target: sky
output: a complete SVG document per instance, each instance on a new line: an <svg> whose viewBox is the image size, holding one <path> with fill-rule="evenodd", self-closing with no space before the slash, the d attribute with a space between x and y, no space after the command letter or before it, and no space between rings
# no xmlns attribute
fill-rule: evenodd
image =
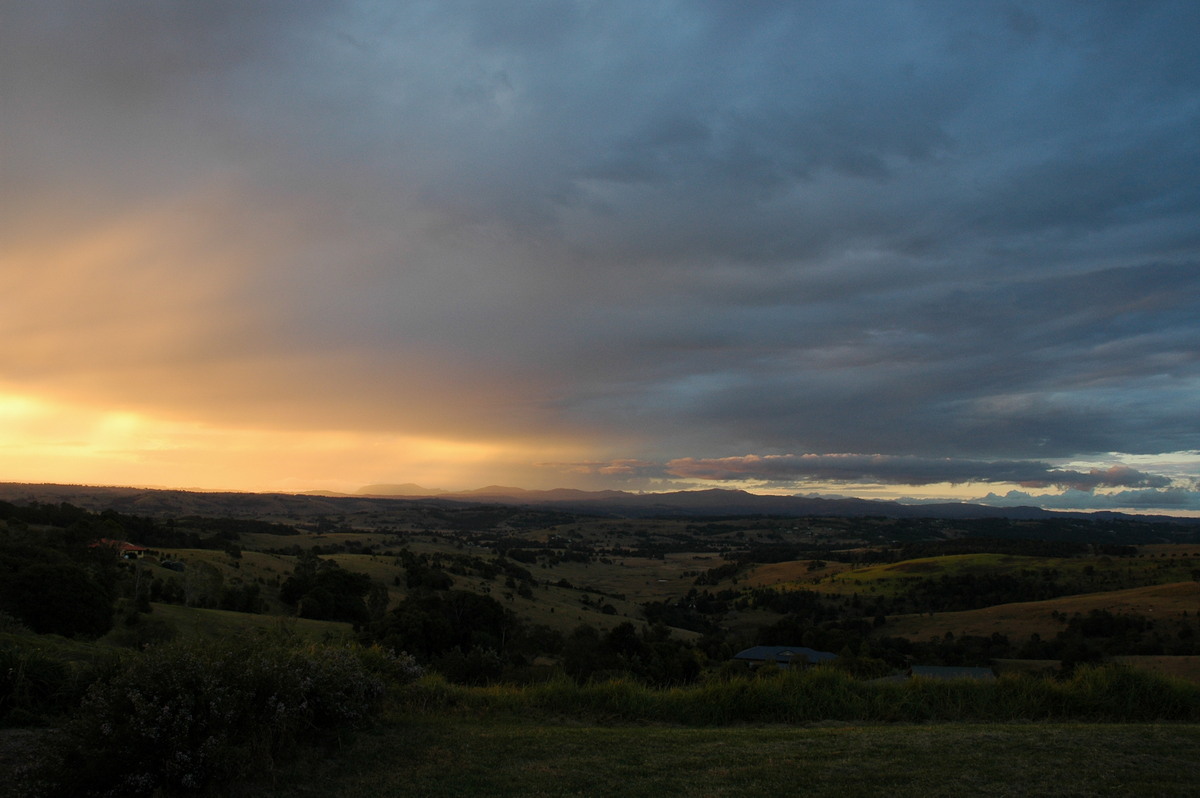
<svg viewBox="0 0 1200 798"><path fill-rule="evenodd" d="M492 484L657 491L725 486L769 493L964 500L1069 508L1200 514L1200 3L1183 2L756 2L752 0L449 0L401 2L0 0L0 481L281 491L352 490L379 482L461 490Z"/></svg>

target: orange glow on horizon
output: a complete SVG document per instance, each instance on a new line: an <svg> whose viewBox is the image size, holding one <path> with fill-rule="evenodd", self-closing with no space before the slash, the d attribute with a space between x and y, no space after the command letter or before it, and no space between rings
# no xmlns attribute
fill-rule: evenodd
<svg viewBox="0 0 1200 798"><path fill-rule="evenodd" d="M545 446L512 441L464 441L409 434L388 434L330 430L277 430L243 429L161 419L130 411L99 409L14 393L0 393L0 481L112 485L148 485L177 488L259 491L330 490L352 492L368 484L413 482L429 488L466 489L497 481L496 472L521 468L522 459L530 463L548 452Z"/></svg>

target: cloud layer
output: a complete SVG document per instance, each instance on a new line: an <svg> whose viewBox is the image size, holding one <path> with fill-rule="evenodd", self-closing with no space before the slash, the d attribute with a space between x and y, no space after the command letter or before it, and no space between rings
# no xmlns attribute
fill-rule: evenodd
<svg viewBox="0 0 1200 798"><path fill-rule="evenodd" d="M548 486L574 472L584 484L658 485L664 479L1001 484L1094 490L1187 488L1189 475L1127 465L1131 456L1200 450L1200 161L1194 154L1200 119L1200 10L1194 3L1058 5L1039 3L454 2L389 4L0 1L0 134L4 142L0 224L0 392L225 430L431 440L521 453L473 466L461 479L515 475ZM361 473L363 482L423 481L402 447ZM535 463L600 463L568 472ZM248 480L286 479L263 465ZM0 476L20 479L18 451Z"/></svg>
<svg viewBox="0 0 1200 798"><path fill-rule="evenodd" d="M914 485L978 483L1012 483L1031 488L1061 487L1079 491L1090 491L1100 487L1140 487L1161 488L1171 486L1170 478L1120 466L1082 471L1057 468L1035 461L973 461L958 459L937 459L906 456L834 455L770 456L749 456L702 460L687 458L671 461L666 466L667 473L673 476L704 480L763 480L780 483L811 481Z"/></svg>

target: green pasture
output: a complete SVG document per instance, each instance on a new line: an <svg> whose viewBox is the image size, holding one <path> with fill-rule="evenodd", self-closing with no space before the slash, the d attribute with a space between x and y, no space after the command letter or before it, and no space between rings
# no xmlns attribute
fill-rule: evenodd
<svg viewBox="0 0 1200 798"><path fill-rule="evenodd" d="M695 564L684 555L662 561L645 558L632 558L625 564L563 562L553 566L521 563L538 583L533 589L533 598L523 598L513 589L505 586L503 575L489 581L476 576L452 574L456 588L489 595L528 621L566 632L583 623L606 629L626 620L643 623L639 604L651 598L667 598L690 589L692 577L682 575ZM289 576L297 563L294 556L246 550L237 558L217 549L162 549L162 558L183 561L189 570L177 572L161 567L155 557L136 564L146 576L185 585L205 578L203 574L216 572L224 585L261 582L269 616L288 615L293 611L274 598L274 586ZM336 553L322 556L349 571L363 573L388 590L392 608L406 595L404 569L394 557L382 554ZM464 553L446 542L418 541L408 548L417 553ZM480 548L464 552L490 561L496 556ZM556 586L562 578L574 585L574 589ZM604 614L603 606L611 605L617 614ZM626 594L623 599L611 594Z"/></svg>
<svg viewBox="0 0 1200 798"><path fill-rule="evenodd" d="M1059 559L981 553L979 554L947 555L856 567L851 564L834 560L813 561L805 560L755 565L745 577L747 584L782 589L805 589L828 593L843 594L867 591L888 595L900 592L908 585L921 580L972 573L1007 573L1028 569L1061 565L1066 561Z"/></svg>
<svg viewBox="0 0 1200 798"><path fill-rule="evenodd" d="M951 555L907 560L895 563L875 565L844 571L824 577L813 589L825 592L840 593L860 592L871 587L883 594L898 592L907 584L926 579L976 573L1008 573L1047 566L1051 563L1058 565L1063 561L1043 558L981 553L977 554Z"/></svg>
<svg viewBox="0 0 1200 798"><path fill-rule="evenodd" d="M808 574L798 562L792 567L790 583L779 578L778 565L775 570L777 586L799 588L841 594L869 591L885 595L896 594L915 581L939 578L943 576L1026 574L1052 572L1054 578L1075 583L1092 593L1141 585L1164 584L1192 580L1200 564L1187 550L1163 546L1156 556L1125 557L1087 556L1061 558L982 553L919 558L855 568L844 564L829 563L826 569L816 574ZM772 566L758 566L765 571Z"/></svg>
<svg viewBox="0 0 1200 798"><path fill-rule="evenodd" d="M1023 796L1183 796L1200 794L1195 778L1200 769L1200 726L1177 724L948 724L940 725L694 728L535 722L513 719L421 715L400 716L360 736L333 760L312 761L269 795L279 798L317 794L359 798L403 798L409 796L645 796L684 795L717 798L801 793L814 796Z"/></svg>
<svg viewBox="0 0 1200 798"><path fill-rule="evenodd" d="M187 640L225 640L258 635L292 637L313 641L353 639L352 625L348 623L307 619L275 615L255 614L213 609L194 608L170 604L153 603L151 615L168 623L177 631L179 638Z"/></svg>
<svg viewBox="0 0 1200 798"><path fill-rule="evenodd" d="M398 692L389 715L326 762L310 761L278 782L275 798L317 793L355 798L418 796L743 796L803 792L819 796L948 796L971 795L1021 796L1198 795L1195 774L1200 761L1200 693L1194 685L1119 668L1085 669L1063 682L1026 675L1009 675L995 682L918 680L911 682L861 682L834 671L814 671L658 690L623 681L581 685L562 680L524 687L461 687L430 676Z"/></svg>
<svg viewBox="0 0 1200 798"><path fill-rule="evenodd" d="M305 619L275 615L253 614L158 603L152 603L152 612L147 616L170 627L178 640L216 641L265 636L271 638L294 638L313 642L349 640L354 637L349 623ZM122 630L119 617L113 631L96 640L72 639L52 634L37 635L24 631L0 632L0 644L36 651L61 662L84 664L93 662L122 647L119 642Z"/></svg>
<svg viewBox="0 0 1200 798"><path fill-rule="evenodd" d="M112 651L111 647L98 645L95 641L78 640L67 638L54 634L45 634L39 635L24 631L2 631L0 635L0 648L31 651L56 661L74 666L88 666L106 658Z"/></svg>
<svg viewBox="0 0 1200 798"><path fill-rule="evenodd" d="M536 578L553 582L565 579L579 588L590 587L609 595L624 595L628 601L638 603L686 594L694 585L695 574L713 566L710 562L695 559L697 555L689 552L668 554L661 558L615 556L609 564L594 560L588 563L562 562L544 568L540 566L527 566Z"/></svg>
<svg viewBox="0 0 1200 798"><path fill-rule="evenodd" d="M974 610L893 616L882 629L882 633L916 639L942 636L948 632L958 635L989 636L996 633L1017 637L1026 637L1034 633L1050 638L1066 627L1063 617L1099 610L1120 614L1141 615L1161 619L1195 614L1200 606L1200 583L1188 581L1119 590L1070 595L1047 600L994 605Z"/></svg>

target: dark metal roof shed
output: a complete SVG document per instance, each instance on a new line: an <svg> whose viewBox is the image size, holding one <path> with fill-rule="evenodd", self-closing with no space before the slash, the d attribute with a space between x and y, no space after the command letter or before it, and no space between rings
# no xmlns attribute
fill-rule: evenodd
<svg viewBox="0 0 1200 798"><path fill-rule="evenodd" d="M760 662L774 662L781 665L790 665L794 663L809 664L816 664L836 659L838 655L828 652L818 651L810 648L799 646L756 646L737 653L733 658L737 660Z"/></svg>

